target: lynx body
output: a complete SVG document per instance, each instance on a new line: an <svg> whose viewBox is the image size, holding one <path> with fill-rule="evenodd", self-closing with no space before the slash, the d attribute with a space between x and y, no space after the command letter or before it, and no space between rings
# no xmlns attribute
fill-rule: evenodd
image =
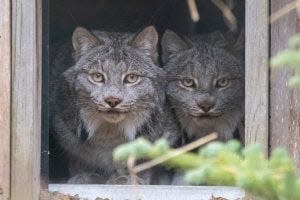
<svg viewBox="0 0 300 200"><path fill-rule="evenodd" d="M153 141L161 137L166 137L173 145L177 139L178 133L177 127L174 123L166 105L164 92L166 83L164 71L156 65L157 50L156 49L158 37L155 28L150 26L138 34L112 33L97 31L90 32L83 28L77 28L73 34L72 43L74 51L72 59L70 54L71 50L66 45L57 52L52 65L53 70L53 84L51 112L53 131L63 149L70 155L70 172L72 177L69 182L74 183L97 183L114 182L114 178L122 175L124 171L124 165L113 162L112 151L117 146L141 136Z"/></svg>

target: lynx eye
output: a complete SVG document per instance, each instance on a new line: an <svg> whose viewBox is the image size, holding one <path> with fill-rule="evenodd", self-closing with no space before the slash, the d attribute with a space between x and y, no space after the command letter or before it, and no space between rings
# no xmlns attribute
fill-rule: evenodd
<svg viewBox="0 0 300 200"><path fill-rule="evenodd" d="M140 78L140 76L136 74L128 74L124 79L124 83L127 83L132 84L137 82Z"/></svg>
<svg viewBox="0 0 300 200"><path fill-rule="evenodd" d="M222 78L218 80L217 79L216 86L216 87L220 88L228 86L230 82L230 80L226 78Z"/></svg>
<svg viewBox="0 0 300 200"><path fill-rule="evenodd" d="M104 78L103 74L99 73L91 73L89 77L91 81L96 83L100 83L104 82Z"/></svg>
<svg viewBox="0 0 300 200"><path fill-rule="evenodd" d="M191 87L189 88L194 87L195 87L195 81L192 79L185 79L181 80L181 83L186 87Z"/></svg>

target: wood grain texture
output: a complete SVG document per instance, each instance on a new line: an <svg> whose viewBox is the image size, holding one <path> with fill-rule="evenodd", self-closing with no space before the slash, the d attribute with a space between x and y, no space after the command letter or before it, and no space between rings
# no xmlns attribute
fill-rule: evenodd
<svg viewBox="0 0 300 200"><path fill-rule="evenodd" d="M17 200L21 199L28 200L37 200L39 195L40 185L40 156L41 146L40 147L41 128L41 60L40 24L39 21L40 10L39 8L40 0L12 0L12 121L11 125L12 130L11 145L11 200Z"/></svg>
<svg viewBox="0 0 300 200"><path fill-rule="evenodd" d="M245 74L246 78L245 85L245 97L246 95L245 104L245 144L259 143L263 146L265 154L268 155L268 135L269 129L268 125L269 115L268 111L269 101L268 102L269 96L269 47L269 0L246 0L246 24L245 28L246 38L246 45L245 49L246 57Z"/></svg>
<svg viewBox="0 0 300 200"><path fill-rule="evenodd" d="M11 22L10 15L10 0L0 0L0 63L0 200L8 200L10 195L9 193L10 191L9 187L10 185L10 112L11 80L11 30L10 26Z"/></svg>
<svg viewBox="0 0 300 200"><path fill-rule="evenodd" d="M278 147L286 147L294 160L300 172L300 89L293 89L288 87L288 81L292 74L292 71L288 69L283 69L277 70L271 69L270 78L270 105L271 120L270 123L270 139L271 149ZM300 31L300 21L295 10L294 10L271 24L271 56L275 56L278 52L287 48L288 39L293 35ZM271 0L271 12L274 13L292 0Z"/></svg>

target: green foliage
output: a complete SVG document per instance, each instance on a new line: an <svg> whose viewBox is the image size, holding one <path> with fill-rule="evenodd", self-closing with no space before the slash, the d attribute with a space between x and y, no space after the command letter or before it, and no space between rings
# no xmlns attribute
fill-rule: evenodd
<svg viewBox="0 0 300 200"><path fill-rule="evenodd" d="M195 185L205 184L206 185L218 185L237 186L242 188L256 196L268 200L300 200L300 180L296 175L294 166L286 151L282 149L276 149L272 154L269 160L265 158L259 145L251 145L242 149L238 141L233 140L226 143L214 142L207 145L202 148L196 153L184 153L170 159L163 163L164 165L185 171L185 180L189 183ZM139 139L130 143L119 146L114 152L114 160L126 160L129 156L133 156L140 158L154 159L160 157L164 157L179 152L169 147L168 142L162 139L153 144L143 139Z"/></svg>
<svg viewBox="0 0 300 200"><path fill-rule="evenodd" d="M296 35L289 39L289 48L271 59L271 66L274 67L282 67L285 65L286 65L293 69L295 73L293 77L291 77L289 81L289 85L295 87L300 87L300 35Z"/></svg>
<svg viewBox="0 0 300 200"><path fill-rule="evenodd" d="M115 149L114 154L113 156L118 160L124 160L128 159L128 156L131 155L137 158L139 158L148 157L148 153L153 149L152 146L152 144L148 141L142 138L139 138L129 145L122 145Z"/></svg>

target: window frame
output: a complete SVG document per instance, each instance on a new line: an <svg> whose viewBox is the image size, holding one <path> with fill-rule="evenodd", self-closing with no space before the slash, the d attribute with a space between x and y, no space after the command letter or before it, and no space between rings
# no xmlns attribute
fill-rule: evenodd
<svg viewBox="0 0 300 200"><path fill-rule="evenodd" d="M42 115L41 111L42 101L42 69L42 65L47 65L47 61L43 60L48 58L47 43L43 37L48 30L47 28L48 24L42 24L47 17L47 10L42 8L45 1L47 5L48 0L0 0L1 5L6 5L5 9L11 10L11 15L6 12L0 12L5 18L0 18L2 20L7 20L11 25L11 32L9 27L3 31L10 43L5 43L9 51L5 56L1 51L0 58L1 66L12 66L5 69L5 73L11 74L11 81L9 76L3 79L7 84L0 91L7 91L4 95L6 99L3 106L10 109L11 116L5 115L10 122L0 120L1 128L3 124L10 133L10 137L5 137L5 139L0 141L1 145L5 144L4 151L0 151L2 158L4 154L9 156L4 158L8 161L10 167L5 166L0 168L0 172L9 173L10 168L10 179L6 178L4 189L7 195L10 190L10 199L38 199L41 186L40 172L41 154L41 123ZM269 0L246 0L245 50L245 75L246 79L245 84L245 144L258 143L262 144L265 154L268 155L269 121ZM7 110L0 109L0 115L7 114ZM9 59L1 59L9 54ZM5 24L1 20L0 25ZM184 186L180 188L184 191ZM43 40L44 46L41 45Z"/></svg>

